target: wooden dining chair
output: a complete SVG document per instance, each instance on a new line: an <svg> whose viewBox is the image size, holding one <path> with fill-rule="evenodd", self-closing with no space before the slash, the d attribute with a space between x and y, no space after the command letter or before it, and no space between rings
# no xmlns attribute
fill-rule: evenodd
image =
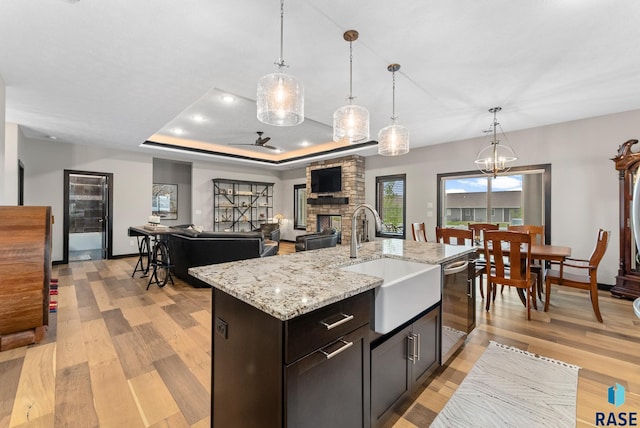
<svg viewBox="0 0 640 428"><path fill-rule="evenodd" d="M473 237L474 241L482 241L483 237L483 231L488 230L499 230L499 224L487 223L468 223L468 229L473 232Z"/></svg>
<svg viewBox="0 0 640 428"><path fill-rule="evenodd" d="M491 300L495 298L495 289L498 284L515 287L526 292L525 303L527 311L527 320L531 319L531 304L537 309L537 304L535 299L536 275L531 272L531 236L526 233L507 231L484 231L484 251L486 260L494 260L487 268L487 294L486 311L490 309Z"/></svg>
<svg viewBox="0 0 640 428"><path fill-rule="evenodd" d="M425 242L427 242L425 223L412 223L412 233L414 241Z"/></svg>
<svg viewBox="0 0 640 428"><path fill-rule="evenodd" d="M506 230L512 231L528 233L532 236L532 245L545 245L544 226L540 225L509 225ZM532 271L537 274L537 290L538 298L542 299L542 291L544 282L545 266L545 261L533 259L531 267Z"/></svg>
<svg viewBox="0 0 640 428"><path fill-rule="evenodd" d="M559 264L559 270L548 270L545 281L546 287L545 306L544 310L548 311L550 299L550 288L552 283L558 285L572 287L589 291L592 305L597 320L602 324L603 320L599 308L597 284L597 270L600 262L607 248L610 232L599 228L596 246L588 260L568 257ZM565 270L569 267L569 273Z"/></svg>
<svg viewBox="0 0 640 428"><path fill-rule="evenodd" d="M466 245L473 246L473 234L471 230L465 229L436 227L436 238L438 243L453 245ZM486 264L484 263L478 264L476 259L474 278L479 278L480 294L484 299L483 280L483 276L486 272Z"/></svg>

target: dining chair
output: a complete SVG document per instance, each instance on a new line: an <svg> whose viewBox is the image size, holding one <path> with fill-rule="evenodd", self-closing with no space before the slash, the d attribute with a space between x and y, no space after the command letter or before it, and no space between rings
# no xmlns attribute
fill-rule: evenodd
<svg viewBox="0 0 640 428"><path fill-rule="evenodd" d="M484 251L486 260L494 260L487 268L487 295L486 310L489 311L493 293L493 299L495 299L495 288L498 284L515 287L526 292L525 303L527 311L527 319L531 320L531 304L537 309L535 297L536 275L531 272L531 236L527 233L508 231L484 231Z"/></svg>
<svg viewBox="0 0 640 428"><path fill-rule="evenodd" d="M559 270L548 270L545 283L546 287L545 306L544 310L548 311L550 299L550 288L552 283L558 285L571 287L586 290L590 292L590 298L594 312L598 321L602 324L603 320L599 308L597 284L597 270L600 262L607 248L610 232L599 228L596 246L588 260L568 257L559 264ZM569 273L564 269L569 268Z"/></svg>
<svg viewBox="0 0 640 428"><path fill-rule="evenodd" d="M509 225L506 230L512 231L528 233L532 236L532 245L545 245L544 226L540 225ZM537 290L538 298L542 299L542 292L544 281L545 267L545 261L533 259L531 266L532 272L536 273L537 277Z"/></svg>
<svg viewBox="0 0 640 428"><path fill-rule="evenodd" d="M414 241L425 242L427 242L425 223L412 223L412 233Z"/></svg>
<svg viewBox="0 0 640 428"><path fill-rule="evenodd" d="M499 230L499 224L487 223L468 223L468 229L473 232L473 239L477 242L482 241L483 237L483 231L488 230Z"/></svg>
<svg viewBox="0 0 640 428"><path fill-rule="evenodd" d="M438 243L453 245L466 245L473 246L473 234L471 230L466 229L452 228L453 227L448 228L436 227L436 239ZM484 263L478 264L476 259L474 278L479 278L480 293L482 298L484 298L483 283L483 275L486 274L486 264Z"/></svg>

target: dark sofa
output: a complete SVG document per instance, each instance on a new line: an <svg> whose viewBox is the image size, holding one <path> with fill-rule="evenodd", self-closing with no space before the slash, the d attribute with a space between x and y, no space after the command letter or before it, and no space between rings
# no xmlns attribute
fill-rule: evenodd
<svg viewBox="0 0 640 428"><path fill-rule="evenodd" d="M188 274L188 269L192 267L270 256L277 254L278 245L265 245L262 232L198 232L192 229L185 229L169 236L169 243L174 275L195 287L209 287L209 285ZM279 229L274 236L268 235L274 241L279 242Z"/></svg>
<svg viewBox="0 0 640 428"><path fill-rule="evenodd" d="M297 236L295 246L296 252L305 251L336 246L338 241L338 234L335 228L327 228L318 233L306 234Z"/></svg>

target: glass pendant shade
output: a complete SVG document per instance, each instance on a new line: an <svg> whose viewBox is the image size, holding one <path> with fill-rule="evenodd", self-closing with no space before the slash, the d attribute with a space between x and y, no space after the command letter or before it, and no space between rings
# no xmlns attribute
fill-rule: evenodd
<svg viewBox="0 0 640 428"><path fill-rule="evenodd" d="M342 107L335 111L333 117L333 139L335 142L356 143L369 140L369 113L366 108L356 105L350 104Z"/></svg>
<svg viewBox="0 0 640 428"><path fill-rule="evenodd" d="M359 33L355 30L348 30L343 35L344 40L349 42L350 53L349 70L349 104L338 109L334 112L333 119L333 141L341 143L357 143L369 140L369 113L367 109L361 106L351 104L354 98L352 92L352 70L353 60L352 43L358 39Z"/></svg>
<svg viewBox="0 0 640 428"><path fill-rule="evenodd" d="M304 120L304 87L301 81L295 77L281 72L286 66L284 61L283 48L284 8L284 0L280 0L280 55L279 60L275 63L278 67L278 72L266 75L260 78L257 85L257 97L256 101L257 109L257 119L263 123L276 126L291 126L301 124Z"/></svg>
<svg viewBox="0 0 640 428"><path fill-rule="evenodd" d="M295 77L287 74L278 72L266 75L259 79L257 89L257 119L263 123L276 126L291 126L301 124L304 120L304 88L302 82Z"/></svg>
<svg viewBox="0 0 640 428"><path fill-rule="evenodd" d="M409 152L409 132L407 128L396 124L395 105L395 74L400 68L400 64L390 64L387 68L388 71L392 73L393 88L392 95L393 104L392 105L392 124L381 129L378 134L378 154L385 156L396 156L403 155Z"/></svg>
<svg viewBox="0 0 640 428"><path fill-rule="evenodd" d="M500 144L500 141L497 137L497 127L500 126L496 117L497 112L501 111L501 107L494 107L488 111L494 114L494 119L492 124L493 138L488 146L481 149L474 162L482 173L495 177L500 173L509 171L511 167L511 163L517 160L518 158L512 148L505 144Z"/></svg>
<svg viewBox="0 0 640 428"><path fill-rule="evenodd" d="M394 123L381 129L378 134L378 154L385 156L394 156L403 155L409 152L409 132L407 128Z"/></svg>

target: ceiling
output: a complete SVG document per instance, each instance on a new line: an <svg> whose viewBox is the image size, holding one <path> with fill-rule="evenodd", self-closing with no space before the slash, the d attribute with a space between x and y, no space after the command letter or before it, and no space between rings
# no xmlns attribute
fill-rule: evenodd
<svg viewBox="0 0 640 428"><path fill-rule="evenodd" d="M640 4L631 0L460 0L456 1L406 0L287 0L284 5L284 58L289 72L303 81L305 88L305 123L294 127L277 127L261 124L255 117L256 80L275 71L280 52L280 2L276 0L46 0L1 0L0 5L0 73L6 85L6 122L18 123L28 137L146 152L162 157L168 147L187 146L193 155L216 159L231 154L230 162L249 162L276 169L303 165L313 153L334 156L336 152L354 150L364 155L376 154L375 141L359 147L332 144L332 114L345 103L349 92L349 44L343 38L344 31L355 28L361 36L353 44L353 93L356 103L369 109L372 141L382 127L389 125L392 107L392 76L387 70L388 63L402 64L396 76L396 111L398 123L409 128L412 148L481 136L493 120L488 108L502 106L498 119L506 132L640 108ZM258 130L283 152L247 145L255 141ZM232 104L221 101L224 93L235 96Z"/></svg>

